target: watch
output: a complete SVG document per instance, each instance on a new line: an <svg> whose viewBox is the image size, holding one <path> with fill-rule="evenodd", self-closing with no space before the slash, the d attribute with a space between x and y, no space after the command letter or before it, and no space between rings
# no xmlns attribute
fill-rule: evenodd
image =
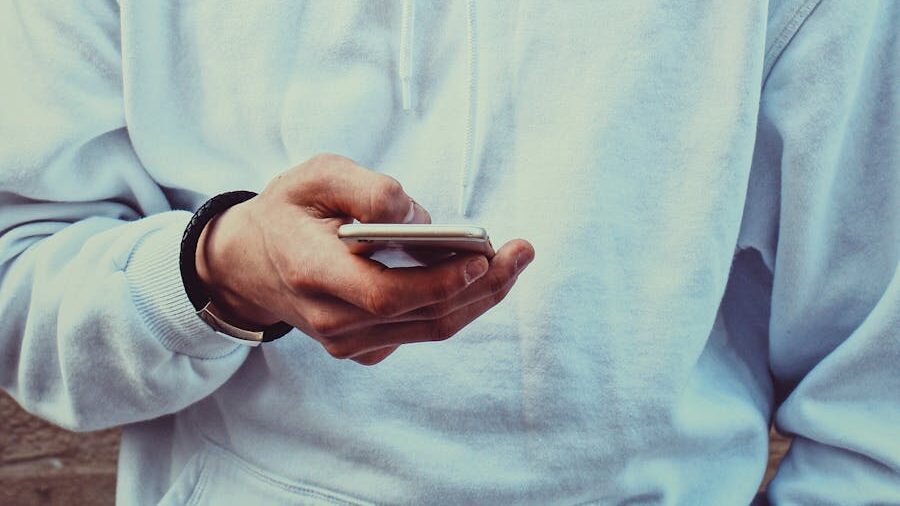
<svg viewBox="0 0 900 506"><path fill-rule="evenodd" d="M201 234L207 224L215 217L229 208L252 198L258 194L248 191L233 191L217 195L206 201L194 214L186 228L181 242L179 264L184 289L198 316L218 334L232 341L245 345L256 346L264 342L269 342L284 336L294 328L290 325L282 321L260 329L247 329L229 322L222 316L218 314L208 294L204 291L196 272L196 251Z"/></svg>

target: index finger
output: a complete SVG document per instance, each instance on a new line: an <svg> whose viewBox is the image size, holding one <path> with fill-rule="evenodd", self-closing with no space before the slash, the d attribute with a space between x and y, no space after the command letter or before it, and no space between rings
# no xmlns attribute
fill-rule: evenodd
<svg viewBox="0 0 900 506"><path fill-rule="evenodd" d="M319 210L323 216L348 216L365 223L391 223L430 222L430 218L424 208L418 206L404 190L401 184L394 178L361 166L347 158L332 154L320 154L291 171L292 177L298 178L292 194L295 202L307 205Z"/></svg>
<svg viewBox="0 0 900 506"><path fill-rule="evenodd" d="M480 255L461 255L435 265L422 267L389 268L377 262L351 254L345 254L342 261L336 262L322 280L323 290L374 315L382 317L394 317L425 306L449 300L485 274L489 266L487 259Z"/></svg>

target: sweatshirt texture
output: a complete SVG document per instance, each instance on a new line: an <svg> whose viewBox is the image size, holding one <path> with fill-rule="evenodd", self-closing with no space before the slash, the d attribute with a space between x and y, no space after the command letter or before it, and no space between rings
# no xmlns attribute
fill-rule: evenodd
<svg viewBox="0 0 900 506"><path fill-rule="evenodd" d="M85 431L124 424L117 500L121 505L166 504L747 504L753 499L765 468L770 423L795 440L767 494L774 504L900 504L900 76L900 2L894 0L600 1L248 1L14 0L0 5L0 386L29 411L66 428ZM477 224L487 229L496 245L518 236L532 241L537 256L505 301L446 342L404 346L374 368L334 359L300 330L254 350L225 340L200 321L184 293L178 269L179 241L192 212L211 195L237 189L260 191L273 176L321 152L335 152L395 177L438 223Z"/></svg>

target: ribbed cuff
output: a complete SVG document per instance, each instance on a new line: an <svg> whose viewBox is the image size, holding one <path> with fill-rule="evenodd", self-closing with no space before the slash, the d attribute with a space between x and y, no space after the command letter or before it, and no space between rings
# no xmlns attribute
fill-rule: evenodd
<svg viewBox="0 0 900 506"><path fill-rule="evenodd" d="M135 306L150 331L167 348L175 352L199 358L218 358L231 353L238 345L223 338L198 317L184 290L179 265L181 239L191 215L186 212L183 219L175 220L164 227L148 234L135 246L125 270Z"/></svg>

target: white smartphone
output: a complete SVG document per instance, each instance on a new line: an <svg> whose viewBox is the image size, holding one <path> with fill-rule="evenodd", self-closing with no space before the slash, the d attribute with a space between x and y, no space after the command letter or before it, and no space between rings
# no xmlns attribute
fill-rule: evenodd
<svg viewBox="0 0 900 506"><path fill-rule="evenodd" d="M482 254L489 258L494 257L494 251L485 229L477 226L461 225L401 224L366 224L357 223L339 226L338 237L358 252L368 252L386 249L431 250L438 252L456 253L471 252Z"/></svg>

